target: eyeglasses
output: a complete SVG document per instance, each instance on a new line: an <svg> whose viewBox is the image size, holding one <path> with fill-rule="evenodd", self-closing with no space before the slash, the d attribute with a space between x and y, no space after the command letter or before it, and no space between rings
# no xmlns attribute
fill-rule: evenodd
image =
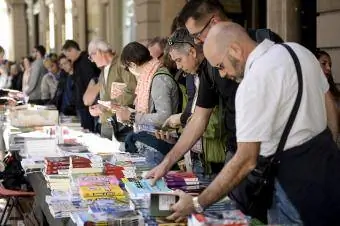
<svg viewBox="0 0 340 226"><path fill-rule="evenodd" d="M223 70L225 67L223 62L225 58L227 55L228 51L226 49L224 56L222 58L221 63L219 63L215 66L213 67L218 70Z"/></svg>
<svg viewBox="0 0 340 226"><path fill-rule="evenodd" d="M202 30L196 33L192 34L191 33L192 38L197 41L200 41L200 39L199 39L202 34L209 25L211 21L214 17L214 14L209 20L205 26L201 29Z"/></svg>

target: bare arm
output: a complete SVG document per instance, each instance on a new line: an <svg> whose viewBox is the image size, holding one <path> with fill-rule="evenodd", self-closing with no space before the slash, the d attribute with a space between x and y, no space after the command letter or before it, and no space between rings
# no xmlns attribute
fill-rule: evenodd
<svg viewBox="0 0 340 226"><path fill-rule="evenodd" d="M220 199L229 192L236 186L255 168L257 160L260 150L260 142L245 142L243 143L238 143L238 148L236 153L234 156L222 170L214 180L202 193L198 198L198 201L202 207L206 207L214 203Z"/></svg>
<svg viewBox="0 0 340 226"><path fill-rule="evenodd" d="M85 106L89 106L93 104L99 94L100 90L100 85L98 82L97 84L93 81L95 80L91 80L83 96L83 101Z"/></svg>
<svg viewBox="0 0 340 226"><path fill-rule="evenodd" d="M175 163L188 151L203 134L208 124L213 109L209 109L203 108L196 106L195 111L191 119L184 129L182 134L180 138L176 144L163 160L163 164L166 164L166 168L170 169L174 163Z"/></svg>
<svg viewBox="0 0 340 226"><path fill-rule="evenodd" d="M334 141L335 139L336 141L338 134L338 112L333 98L330 92L331 91L327 91L325 95L325 101L327 117L327 122L328 126L332 133Z"/></svg>

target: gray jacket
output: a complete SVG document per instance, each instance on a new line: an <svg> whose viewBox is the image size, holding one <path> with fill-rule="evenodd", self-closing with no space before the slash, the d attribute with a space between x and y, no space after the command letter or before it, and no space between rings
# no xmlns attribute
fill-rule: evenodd
<svg viewBox="0 0 340 226"><path fill-rule="evenodd" d="M155 76L152 82L150 100L149 99L150 113L146 114L137 113L135 117L135 123L137 124L152 125L158 127L162 126L165 120L173 114L177 113L177 110L179 102L179 92L177 83L169 75L162 74Z"/></svg>
<svg viewBox="0 0 340 226"><path fill-rule="evenodd" d="M44 66L43 63L43 59L36 59L32 64L31 68L31 72L28 81L28 89L25 93L29 96L29 100L40 100L41 98L41 84L43 76L47 73L47 71Z"/></svg>
<svg viewBox="0 0 340 226"><path fill-rule="evenodd" d="M43 76L41 84L41 99L44 100L51 100L54 98L57 88L59 82L58 81L56 77L51 73L47 73L47 74Z"/></svg>

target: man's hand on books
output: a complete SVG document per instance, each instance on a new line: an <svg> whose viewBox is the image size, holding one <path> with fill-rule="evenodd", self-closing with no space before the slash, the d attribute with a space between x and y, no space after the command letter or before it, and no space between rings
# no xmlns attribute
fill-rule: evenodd
<svg viewBox="0 0 340 226"><path fill-rule="evenodd" d="M179 201L172 206L171 209L173 212L173 214L166 218L169 220L180 222L186 219L188 215L192 214L194 211L193 197L190 195L180 190L176 190L174 194L179 196Z"/></svg>
<svg viewBox="0 0 340 226"><path fill-rule="evenodd" d="M100 108L98 104L94 105L93 105L89 107L89 111L91 115L91 116L96 117L100 116L102 114L102 110Z"/></svg>
<svg viewBox="0 0 340 226"><path fill-rule="evenodd" d="M169 168L165 162L164 163L164 159L163 162L159 164L159 165L155 167L151 170L149 171L145 177L146 178L151 180L150 182L152 186L154 186L158 180L162 178L169 170L171 167Z"/></svg>

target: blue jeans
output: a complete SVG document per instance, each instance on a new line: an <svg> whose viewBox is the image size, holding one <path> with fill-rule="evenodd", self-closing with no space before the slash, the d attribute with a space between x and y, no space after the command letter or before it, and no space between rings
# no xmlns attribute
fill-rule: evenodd
<svg viewBox="0 0 340 226"><path fill-rule="evenodd" d="M303 225L303 223L301 219L299 214L288 198L285 192L282 187L279 183L278 180L275 180L275 190L274 194L272 207L268 210L268 223L270 224L291 225Z"/></svg>
<svg viewBox="0 0 340 226"><path fill-rule="evenodd" d="M134 153L138 153L146 157L146 162L152 166L157 166L163 159L166 154L171 150L174 145L175 144L170 144L162 140L157 139L156 137L144 131L136 133L133 132L127 135L125 139L125 148L126 152Z"/></svg>

